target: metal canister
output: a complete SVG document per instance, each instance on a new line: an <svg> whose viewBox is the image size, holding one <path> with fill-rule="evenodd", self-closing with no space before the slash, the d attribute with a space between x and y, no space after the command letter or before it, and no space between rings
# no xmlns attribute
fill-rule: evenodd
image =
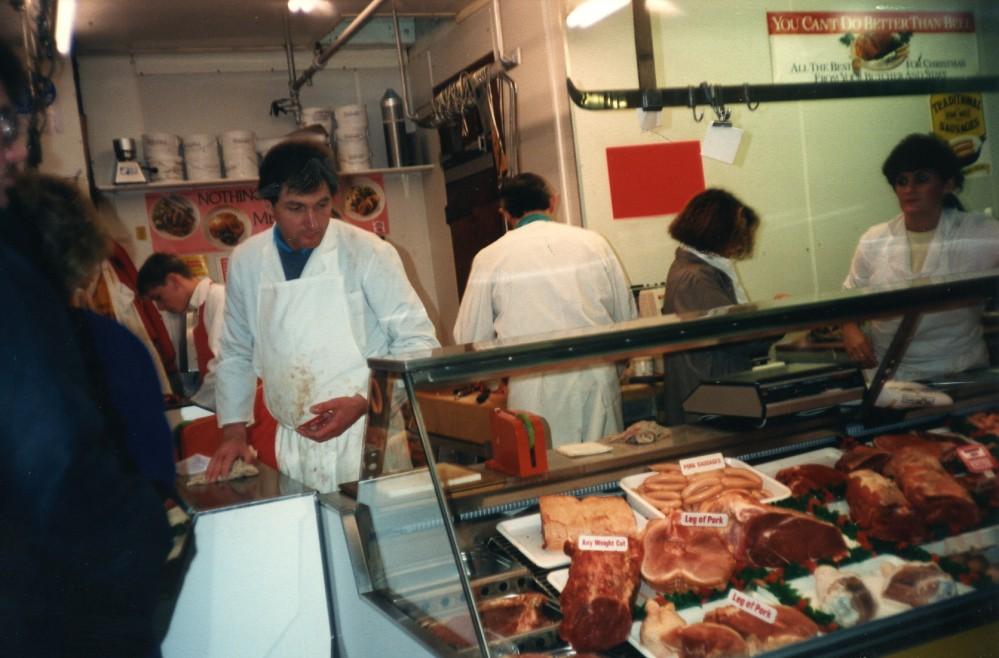
<svg viewBox="0 0 999 658"><path fill-rule="evenodd" d="M392 89L387 89L380 102L388 163L390 167L399 167L409 164L409 156L403 104L401 97Z"/></svg>

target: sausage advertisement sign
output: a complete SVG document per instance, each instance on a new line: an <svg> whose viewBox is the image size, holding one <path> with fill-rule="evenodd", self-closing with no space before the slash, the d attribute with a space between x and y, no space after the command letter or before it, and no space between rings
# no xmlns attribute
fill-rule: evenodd
<svg viewBox="0 0 999 658"><path fill-rule="evenodd" d="M974 76L979 69L975 18L973 12L886 11L882 12L767 12L767 25L770 41L773 78L774 83L807 82L842 82L868 80L925 79Z"/></svg>

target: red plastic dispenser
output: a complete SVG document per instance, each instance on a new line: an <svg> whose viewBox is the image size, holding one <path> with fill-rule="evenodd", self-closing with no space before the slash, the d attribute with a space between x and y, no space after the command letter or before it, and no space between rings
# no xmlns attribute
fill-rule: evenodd
<svg viewBox="0 0 999 658"><path fill-rule="evenodd" d="M491 431L491 442L493 458L485 462L488 468L511 475L521 477L545 473L548 469L547 458L547 436L546 425L543 418L530 412L497 408L493 411L490 419Z"/></svg>

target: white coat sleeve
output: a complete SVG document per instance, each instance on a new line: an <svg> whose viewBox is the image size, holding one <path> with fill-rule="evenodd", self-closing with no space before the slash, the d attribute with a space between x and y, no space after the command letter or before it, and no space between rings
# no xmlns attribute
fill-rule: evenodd
<svg viewBox="0 0 999 658"><path fill-rule="evenodd" d="M849 271L846 278L843 283L843 289L850 289L866 287L869 285L872 272L872 265L869 252L871 245L870 232L866 232L861 238L855 250Z"/></svg>
<svg viewBox="0 0 999 658"><path fill-rule="evenodd" d="M198 390L192 398L195 403L209 409L216 409L215 393L217 376L216 371L221 350L221 342L224 323L225 287L219 284L210 284L204 308L204 321L210 349L213 355L207 364L206 373Z"/></svg>
<svg viewBox="0 0 999 658"><path fill-rule="evenodd" d="M608 253L606 265L613 295L613 302L612 317L615 322L621 322L631 320L637 317L637 310L634 296L631 291L630 283L620 263L609 244L607 248Z"/></svg>
<svg viewBox="0 0 999 658"><path fill-rule="evenodd" d="M491 274L477 256L474 260L460 305L453 333L456 344L492 340L496 338L494 323L495 317L492 300L492 287Z"/></svg>
<svg viewBox="0 0 999 658"><path fill-rule="evenodd" d="M436 348L440 346L432 323L423 304L407 278L401 259L395 248L385 242L380 245L368 262L363 279L363 290L365 298L388 340L388 354L393 355Z"/></svg>
<svg viewBox="0 0 999 658"><path fill-rule="evenodd" d="M251 327L252 318L248 317L247 295L252 293L254 272L248 271L250 263L245 263L236 255L230 263L230 275L225 290L224 319L216 370L216 411L219 425L241 422L251 422L256 384L256 376L253 365L254 338Z"/></svg>

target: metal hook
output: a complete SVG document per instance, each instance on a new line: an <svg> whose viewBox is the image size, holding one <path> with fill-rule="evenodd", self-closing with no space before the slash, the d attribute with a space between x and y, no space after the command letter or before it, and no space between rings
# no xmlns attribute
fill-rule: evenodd
<svg viewBox="0 0 999 658"><path fill-rule="evenodd" d="M692 114L694 121L700 123L703 119L704 114L702 110L700 115L697 114L696 109L696 105L694 99L694 86L688 86L688 107L692 110Z"/></svg>
<svg viewBox="0 0 999 658"><path fill-rule="evenodd" d="M724 107L722 96L722 88L719 86L710 86L707 82L703 82L701 86L706 97L716 117L716 124L730 124L731 111Z"/></svg>
<svg viewBox="0 0 999 658"><path fill-rule="evenodd" d="M748 83L744 83L744 96L747 107L750 111L755 111L759 107L760 103L759 101L754 102L756 103L751 102L750 97L749 87Z"/></svg>

